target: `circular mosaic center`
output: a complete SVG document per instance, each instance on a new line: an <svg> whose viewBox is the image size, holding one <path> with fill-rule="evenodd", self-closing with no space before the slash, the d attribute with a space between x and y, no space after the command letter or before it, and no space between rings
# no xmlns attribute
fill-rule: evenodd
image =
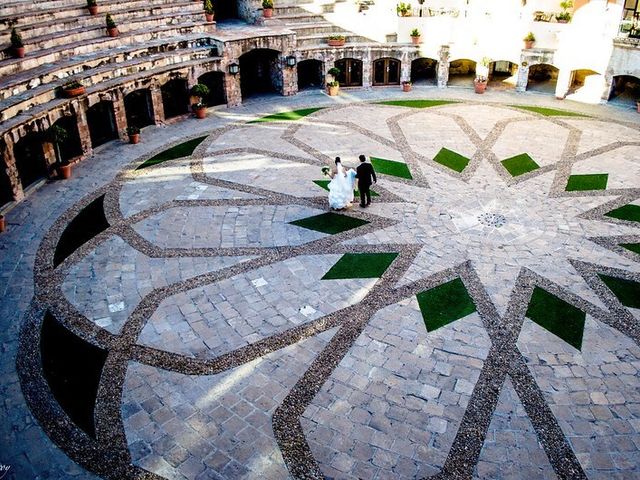
<svg viewBox="0 0 640 480"><path fill-rule="evenodd" d="M483 213L478 216L478 221L484 225L498 228L502 226L506 223L506 218L503 214L489 213Z"/></svg>

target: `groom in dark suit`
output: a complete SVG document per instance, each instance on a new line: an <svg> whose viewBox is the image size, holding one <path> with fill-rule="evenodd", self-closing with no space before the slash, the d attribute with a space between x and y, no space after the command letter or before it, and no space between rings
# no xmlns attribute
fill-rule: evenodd
<svg viewBox="0 0 640 480"><path fill-rule="evenodd" d="M377 181L375 172L372 165L370 163L366 163L366 158L363 154L359 156L360 164L356 170L356 177L358 180L358 188L360 195L360 207L363 208L370 205L371 201L370 186ZM365 196L366 198L366 204L365 201Z"/></svg>

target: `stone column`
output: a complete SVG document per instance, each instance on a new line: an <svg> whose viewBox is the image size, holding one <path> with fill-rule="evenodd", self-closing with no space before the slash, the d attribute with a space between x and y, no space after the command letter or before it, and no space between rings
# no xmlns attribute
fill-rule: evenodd
<svg viewBox="0 0 640 480"><path fill-rule="evenodd" d="M225 73L224 78L225 87L227 103L227 107L234 107L242 104L242 97L240 80L241 72L236 75L232 75L228 73Z"/></svg>
<svg viewBox="0 0 640 480"><path fill-rule="evenodd" d="M297 67L287 67L286 62L287 55L283 55L283 59L284 65L282 71L282 75L283 85L282 94L285 96L290 96L298 94L298 82Z"/></svg>
<svg viewBox="0 0 640 480"><path fill-rule="evenodd" d="M76 117L77 127L80 139L83 155L90 155L92 152L92 146L89 127L86 114L87 112L87 107L86 102L79 102L74 105L76 112Z"/></svg>
<svg viewBox="0 0 640 480"><path fill-rule="evenodd" d="M613 85L614 80L613 79L613 73L611 69L607 69L603 77L603 88L601 96L601 103L606 103L609 99Z"/></svg>
<svg viewBox="0 0 640 480"><path fill-rule="evenodd" d="M366 48L363 53L362 62L362 71L363 87L372 87L372 57L370 48Z"/></svg>
<svg viewBox="0 0 640 480"><path fill-rule="evenodd" d="M1 149L0 164L0 168L4 169L9 180L10 188L15 201L20 201L24 198L24 194L18 172L13 151L13 147L14 143L12 138L10 136L6 136L3 142L5 148Z"/></svg>
<svg viewBox="0 0 640 480"><path fill-rule="evenodd" d="M448 45L442 45L439 51L439 56L437 76L437 84L438 88L446 88L448 83L449 73L449 61L450 49Z"/></svg>
<svg viewBox="0 0 640 480"><path fill-rule="evenodd" d="M403 48L401 56L401 76L400 81L403 82L407 81L411 81L411 60L406 49Z"/></svg>
<svg viewBox="0 0 640 480"><path fill-rule="evenodd" d="M160 87L156 82L149 87L150 91L153 110L154 123L159 124L164 123L165 119L164 109L163 105L161 92Z"/></svg>
<svg viewBox="0 0 640 480"><path fill-rule="evenodd" d="M117 91L112 93L110 98L112 102L113 108L116 127L119 137L123 140L127 140L126 130L127 126L126 110L125 109L124 98L121 91Z"/></svg>
<svg viewBox="0 0 640 480"><path fill-rule="evenodd" d="M571 84L572 76L572 71L565 68L566 69L560 69L558 73L558 77L556 87L555 96L562 99L566 96L569 90Z"/></svg>
<svg viewBox="0 0 640 480"><path fill-rule="evenodd" d="M525 60L521 60L521 64L518 67L516 85L516 92L525 92L527 88L528 83L529 67L529 62Z"/></svg>

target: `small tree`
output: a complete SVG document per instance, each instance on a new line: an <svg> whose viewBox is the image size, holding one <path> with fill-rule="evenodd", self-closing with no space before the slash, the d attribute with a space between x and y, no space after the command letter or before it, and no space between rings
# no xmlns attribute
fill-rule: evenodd
<svg viewBox="0 0 640 480"><path fill-rule="evenodd" d="M211 0L204 0L204 4L203 7L206 14L213 15L214 13L214 9L213 4Z"/></svg>
<svg viewBox="0 0 640 480"><path fill-rule="evenodd" d="M48 128L45 134L45 140L48 142L53 144L56 158L57 165L62 165L63 163L60 150L60 145L64 144L67 140L69 136L66 129L58 125L54 124Z"/></svg>
<svg viewBox="0 0 640 480"><path fill-rule="evenodd" d="M24 46L21 35L17 29L15 28L14 27L11 31L10 41L13 48L23 48Z"/></svg>
<svg viewBox="0 0 640 480"><path fill-rule="evenodd" d="M416 28L415 28L410 32L410 36L413 37L420 37L421 35L420 31Z"/></svg>
<svg viewBox="0 0 640 480"><path fill-rule="evenodd" d="M112 29L117 28L117 25L110 14L107 14L106 17L106 25L107 29Z"/></svg>
<svg viewBox="0 0 640 480"><path fill-rule="evenodd" d="M196 107L200 107L204 106L203 99L209 95L210 91L206 85L198 83L191 88L190 93L193 96L199 98L199 102L196 105Z"/></svg>
<svg viewBox="0 0 640 480"><path fill-rule="evenodd" d="M263 0L262 3L263 10L264 9L272 9L273 7L273 0Z"/></svg>
<svg viewBox="0 0 640 480"><path fill-rule="evenodd" d="M536 39L534 33L532 32L530 32L522 39L526 42L535 42Z"/></svg>
<svg viewBox="0 0 640 480"><path fill-rule="evenodd" d="M331 67L333 68L329 69L327 73L335 78L339 76L341 72L341 70L340 69L336 67Z"/></svg>
<svg viewBox="0 0 640 480"><path fill-rule="evenodd" d="M87 0L87 6L89 7L93 7L97 6L97 0Z"/></svg>

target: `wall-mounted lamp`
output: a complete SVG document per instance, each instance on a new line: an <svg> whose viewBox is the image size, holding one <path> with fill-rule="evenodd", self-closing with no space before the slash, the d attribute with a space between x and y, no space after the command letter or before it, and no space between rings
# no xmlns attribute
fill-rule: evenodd
<svg viewBox="0 0 640 480"><path fill-rule="evenodd" d="M297 62L296 57L291 55L286 57L286 65L289 67L295 67L295 66Z"/></svg>
<svg viewBox="0 0 640 480"><path fill-rule="evenodd" d="M232 63L228 65L228 69L229 73L233 75L237 75L239 72L239 65L236 63Z"/></svg>

